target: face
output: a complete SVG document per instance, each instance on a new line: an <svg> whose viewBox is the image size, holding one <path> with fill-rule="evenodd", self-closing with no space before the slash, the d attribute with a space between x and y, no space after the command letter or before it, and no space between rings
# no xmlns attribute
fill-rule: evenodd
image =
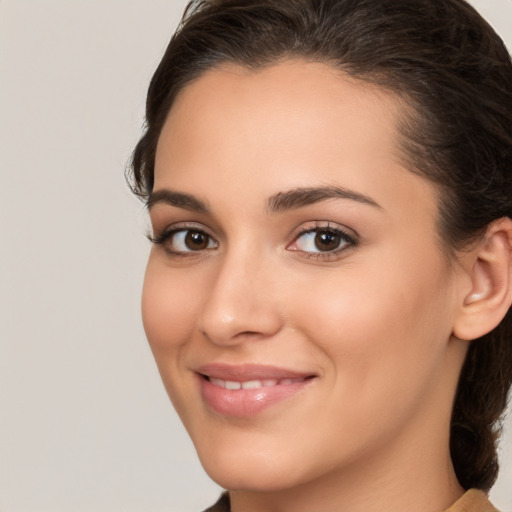
<svg viewBox="0 0 512 512"><path fill-rule="evenodd" d="M403 167L396 126L396 104L391 96L368 85L352 81L324 64L288 61L256 72L230 66L207 72L180 93L165 124L157 147L154 191L149 203L154 241L146 273L143 297L143 321L165 387L194 443L205 469L220 485L231 489L274 490L293 488L323 478L357 473L357 468L376 466L390 454L407 454L421 443L436 445L447 433L452 399L462 358L451 337L458 282L441 249L436 228L437 194L433 186Z"/></svg>

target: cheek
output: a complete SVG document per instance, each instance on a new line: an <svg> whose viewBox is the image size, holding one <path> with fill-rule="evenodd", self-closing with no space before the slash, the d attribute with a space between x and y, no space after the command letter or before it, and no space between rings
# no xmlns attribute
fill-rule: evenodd
<svg viewBox="0 0 512 512"><path fill-rule="evenodd" d="M150 259L146 271L142 296L142 316L145 332L156 358L162 353L173 351L186 342L192 332L195 321L198 299L195 286L182 273L169 271L169 269L161 268L159 264Z"/></svg>
<svg viewBox="0 0 512 512"><path fill-rule="evenodd" d="M348 438L354 452L364 449L365 444L384 443L430 403L430 397L434 396L437 383L442 376L444 342L449 334L448 323L438 319L443 315L441 300L432 281L426 280L411 290L410 283L387 278L380 272L380 280L344 279L339 281L331 280L328 293L325 286L311 286L307 299L296 303L300 328L322 353L327 370L325 374L332 392L326 395L326 424L335 424L331 447L336 445L345 451ZM326 460L331 456L326 452Z"/></svg>
<svg viewBox="0 0 512 512"><path fill-rule="evenodd" d="M451 332L449 295L446 295L447 281L439 266L434 264L425 272L421 265L413 261L396 262L387 272L383 260L380 265L366 266L359 272L355 267L331 276L328 287L323 283L309 283L306 300L293 299L297 308L295 316L302 324L302 329L326 355L334 369L340 386L368 397L382 396L388 387L399 393L403 391L403 382L409 382L407 388L425 386L440 364L445 344ZM393 268L399 268L401 272L394 272Z"/></svg>
<svg viewBox="0 0 512 512"><path fill-rule="evenodd" d="M150 258L146 271L142 296L142 316L145 332L162 380L170 399L181 417L187 409L188 398L193 391L190 387L190 381L183 378L183 362L192 339L196 322L198 306L201 298L199 293L200 289L186 273L171 269L160 261Z"/></svg>

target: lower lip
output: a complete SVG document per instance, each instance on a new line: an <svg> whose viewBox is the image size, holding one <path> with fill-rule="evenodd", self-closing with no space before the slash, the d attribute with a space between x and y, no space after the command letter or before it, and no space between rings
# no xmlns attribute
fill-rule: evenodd
<svg viewBox="0 0 512 512"><path fill-rule="evenodd" d="M217 413L225 416L240 417L248 417L256 415L266 409L303 391L305 387L309 385L313 379L306 379L306 380L289 384L251 389L244 389L230 390L213 384L202 376L198 376L200 380L202 398L210 408Z"/></svg>

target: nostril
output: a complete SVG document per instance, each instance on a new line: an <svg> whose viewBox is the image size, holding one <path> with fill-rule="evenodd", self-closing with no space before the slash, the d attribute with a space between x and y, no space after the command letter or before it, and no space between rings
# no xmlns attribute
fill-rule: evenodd
<svg viewBox="0 0 512 512"><path fill-rule="evenodd" d="M262 334L255 331L243 331L237 334L236 333L236 337L252 337L257 336Z"/></svg>

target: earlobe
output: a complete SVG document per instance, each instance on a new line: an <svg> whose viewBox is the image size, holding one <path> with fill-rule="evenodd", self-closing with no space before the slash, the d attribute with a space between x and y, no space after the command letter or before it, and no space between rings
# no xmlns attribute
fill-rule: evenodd
<svg viewBox="0 0 512 512"><path fill-rule="evenodd" d="M490 225L484 238L477 247L465 256L468 260L465 272L469 276L471 284L469 292L465 293L454 326L453 333L457 338L465 340L473 340L485 335L496 327L501 321L512 304L512 220L508 218L501 218Z"/></svg>

